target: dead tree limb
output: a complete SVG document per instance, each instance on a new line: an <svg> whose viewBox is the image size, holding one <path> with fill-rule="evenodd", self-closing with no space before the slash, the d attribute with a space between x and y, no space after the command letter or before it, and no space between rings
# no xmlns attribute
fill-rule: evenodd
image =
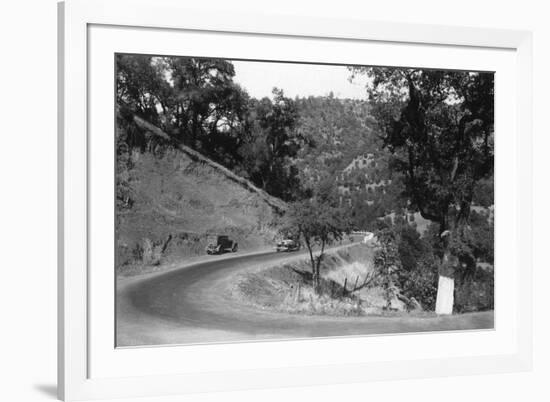
<svg viewBox="0 0 550 402"><path fill-rule="evenodd" d="M377 277L378 276L374 273L372 273L366 275L364 280L360 286L355 286L352 292L355 292L367 287L368 287L374 282Z"/></svg>

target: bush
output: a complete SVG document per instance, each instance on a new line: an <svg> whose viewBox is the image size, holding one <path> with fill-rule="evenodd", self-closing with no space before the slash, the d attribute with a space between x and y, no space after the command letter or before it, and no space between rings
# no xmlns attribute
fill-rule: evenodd
<svg viewBox="0 0 550 402"><path fill-rule="evenodd" d="M393 226L395 241L402 269L398 270L397 283L403 296L409 299L414 298L422 305L423 309L432 310L435 308L435 303L437 294L438 278L438 266L437 259L429 243L421 237L417 231L413 226L406 224Z"/></svg>
<svg viewBox="0 0 550 402"><path fill-rule="evenodd" d="M396 245L394 230L389 229L383 229L377 232L377 238L380 245L374 256L374 267L377 274L377 284L381 286L384 292L384 296L386 301L386 309L390 309L392 301L398 293L397 285L399 276L402 269L401 262Z"/></svg>
<svg viewBox="0 0 550 402"><path fill-rule="evenodd" d="M458 281L456 285L455 310L460 313L478 311L490 310L494 309L494 273L492 269L485 270L477 268L473 276L470 276Z"/></svg>
<svg viewBox="0 0 550 402"><path fill-rule="evenodd" d="M418 262L413 270L407 271L402 270L399 279L400 286L402 290L402 294L409 299L414 297L422 306L426 310L434 310L437 296L438 276L438 268L437 263L433 255L427 254Z"/></svg>
<svg viewBox="0 0 550 402"><path fill-rule="evenodd" d="M159 265L161 261L162 253L162 249L161 245L156 245L148 238L144 238L142 248L142 262L146 265Z"/></svg>
<svg viewBox="0 0 550 402"><path fill-rule="evenodd" d="M421 239L420 235L415 228L409 225L404 225L397 228L397 245L400 259L404 270L409 271L416 269L417 262L424 256L430 254L428 251L429 245Z"/></svg>

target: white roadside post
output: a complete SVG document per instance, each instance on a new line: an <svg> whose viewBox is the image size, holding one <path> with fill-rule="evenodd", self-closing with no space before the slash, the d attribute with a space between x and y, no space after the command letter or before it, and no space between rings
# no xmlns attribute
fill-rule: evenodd
<svg viewBox="0 0 550 402"><path fill-rule="evenodd" d="M449 315L453 313L454 299L454 278L447 276L449 270L443 271L440 268L436 301L436 314L441 315ZM442 264L448 268L450 262L449 245L451 233L449 230L445 230L440 236L444 243L446 250L444 254Z"/></svg>
<svg viewBox="0 0 550 402"><path fill-rule="evenodd" d="M438 289L436 303L436 314L441 315L448 315L452 314L453 310L454 300L454 279L452 278L440 275L438 283Z"/></svg>

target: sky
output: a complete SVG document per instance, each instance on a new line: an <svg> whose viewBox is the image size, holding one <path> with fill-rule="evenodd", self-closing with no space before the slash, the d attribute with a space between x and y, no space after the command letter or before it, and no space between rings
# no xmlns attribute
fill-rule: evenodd
<svg viewBox="0 0 550 402"><path fill-rule="evenodd" d="M234 80L247 90L252 97L261 98L266 96L271 97L273 86L282 89L287 97L327 96L332 90L335 97L342 98L366 99L366 91L365 86L368 80L364 77L355 78L353 82L349 82L350 73L347 67L343 66L285 63L245 61L232 61L235 68L235 75Z"/></svg>

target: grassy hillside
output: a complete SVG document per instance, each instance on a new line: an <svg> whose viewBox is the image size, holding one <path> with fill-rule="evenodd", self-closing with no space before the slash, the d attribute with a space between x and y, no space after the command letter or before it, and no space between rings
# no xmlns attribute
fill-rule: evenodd
<svg viewBox="0 0 550 402"><path fill-rule="evenodd" d="M146 265L155 265L204 254L208 236L214 234L226 234L239 243L239 250L255 250L272 243L276 232L272 224L279 210L284 204L262 192L249 183L193 151L187 152L185 148L164 147L159 150L133 150L128 156L127 170L124 185L129 201L123 205L117 204L116 215L117 227L117 268L118 272Z"/></svg>
<svg viewBox="0 0 550 402"><path fill-rule="evenodd" d="M289 257L287 261L268 267L259 267L241 274L232 290L232 296L243 302L265 309L296 314L342 316L348 316L400 314L409 310L405 303L406 298L398 292L392 299L391 304L392 310L387 312L384 308L387 304L382 287L377 283L361 286L369 275L373 275L375 249L373 244L355 244L350 246L329 250L322 265L322 295L315 294L311 285L310 265L307 256ZM413 313L424 314L419 306Z"/></svg>

